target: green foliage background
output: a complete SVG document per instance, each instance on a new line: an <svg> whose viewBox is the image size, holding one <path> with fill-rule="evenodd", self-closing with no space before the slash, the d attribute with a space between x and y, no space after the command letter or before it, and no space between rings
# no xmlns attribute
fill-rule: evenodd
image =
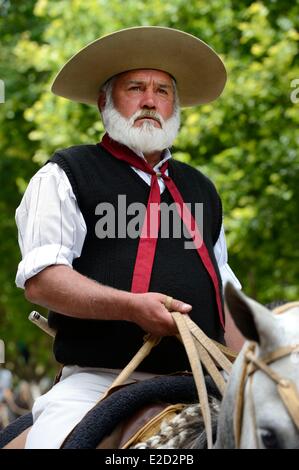
<svg viewBox="0 0 299 470"><path fill-rule="evenodd" d="M103 129L96 109L57 98L49 92L51 82L62 64L83 46L104 34L126 27L141 25L159 25L177 28L198 36L220 53L227 67L229 79L224 93L216 103L184 110L182 127L174 148L174 156L200 168L212 178L222 196L230 262L246 293L264 303L279 298L291 300L299 297L298 191L299 173L299 103L293 103L290 97L292 92L299 95L291 86L292 81L299 78L298 44L299 40L299 0L238 1L226 0L174 0L170 2L162 0L38 0L14 1L0 0L0 78L5 81L6 101L0 107L0 239L0 337L5 339L8 365L21 375L42 374L44 367L53 367L50 341L28 322L27 317L33 306L24 300L23 292L15 287L14 280L20 256L14 219L14 213L31 176L56 148L99 140ZM26 369L20 353L20 340L30 348L31 362Z"/></svg>

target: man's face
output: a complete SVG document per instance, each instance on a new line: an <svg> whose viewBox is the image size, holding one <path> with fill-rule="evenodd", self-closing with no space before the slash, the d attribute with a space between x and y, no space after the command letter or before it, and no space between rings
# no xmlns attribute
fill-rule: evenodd
<svg viewBox="0 0 299 470"><path fill-rule="evenodd" d="M116 108L125 118L129 118L139 111L151 111L159 113L164 120L168 120L173 115L174 107L174 91L171 77L166 73L161 71L144 69L145 70L138 70L125 72L116 77L113 87L112 95L114 104ZM148 116L135 119L133 127L140 127L146 121L150 121L154 127L161 128L161 124L157 118L149 112Z"/></svg>
<svg viewBox="0 0 299 470"><path fill-rule="evenodd" d="M123 73L115 77L108 82L106 90L101 92L98 102L104 126L111 138L138 153L149 154L171 147L177 135L180 124L180 111L174 83L168 74L160 71L143 69Z"/></svg>

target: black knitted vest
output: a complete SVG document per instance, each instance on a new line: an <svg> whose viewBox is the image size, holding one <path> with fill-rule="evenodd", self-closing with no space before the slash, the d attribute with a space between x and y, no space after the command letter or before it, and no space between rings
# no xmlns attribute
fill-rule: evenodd
<svg viewBox="0 0 299 470"><path fill-rule="evenodd" d="M50 161L57 163L65 172L69 179L87 227L87 233L80 258L74 259L73 268L82 274L103 284L123 290L130 291L139 238L117 238L118 227L116 222L115 238L97 238L95 227L100 218L94 211L99 203L104 202L112 204L117 215L119 195L126 195L127 205L138 202L147 205L150 188L128 164L115 158L98 144L76 146L56 152ZM192 305L191 317L205 332L208 336L219 341L223 341L223 330L220 323L213 284L195 249L185 249L186 236L176 238L170 229L170 237L166 238L159 235L149 291L166 294ZM65 364L76 364L82 366L116 368L123 368L142 345L145 332L137 325L128 321L86 320L49 312L49 324L58 331L54 343L54 353L58 362ZM214 254L213 247L219 236L222 219L222 212L220 199L213 185L208 178L189 165L172 160L169 163L169 173L194 215L194 203L203 202L203 237L218 277L221 290L221 280ZM159 373L170 373L176 371L190 369L184 349L175 337L165 337L144 361L138 370ZM161 203L173 204L173 200L166 188L161 195ZM127 215L127 222L134 217Z"/></svg>

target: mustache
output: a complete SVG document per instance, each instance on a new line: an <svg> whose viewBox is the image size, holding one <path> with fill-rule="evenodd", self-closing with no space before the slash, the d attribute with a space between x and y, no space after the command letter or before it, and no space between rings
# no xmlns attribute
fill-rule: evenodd
<svg viewBox="0 0 299 470"><path fill-rule="evenodd" d="M135 122L141 119L147 118L155 120L159 123L162 128L163 122L163 120L159 114L155 111L147 110L143 110L135 117L134 122Z"/></svg>

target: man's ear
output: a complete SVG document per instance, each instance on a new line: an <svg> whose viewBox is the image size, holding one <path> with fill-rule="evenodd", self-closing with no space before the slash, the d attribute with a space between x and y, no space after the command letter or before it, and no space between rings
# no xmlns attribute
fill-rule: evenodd
<svg viewBox="0 0 299 470"><path fill-rule="evenodd" d="M98 102L97 101L98 107L100 112L103 112L102 111L106 104L106 93L103 91L101 91L99 95Z"/></svg>

